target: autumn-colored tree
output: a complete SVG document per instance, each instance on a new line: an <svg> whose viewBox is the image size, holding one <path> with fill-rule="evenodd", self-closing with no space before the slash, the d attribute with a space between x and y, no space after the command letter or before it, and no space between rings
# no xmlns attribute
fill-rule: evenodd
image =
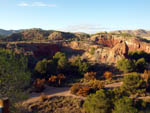
<svg viewBox="0 0 150 113"><path fill-rule="evenodd" d="M57 75L52 75L49 79L48 81L50 85L59 86L61 86L63 81L67 78L63 75L65 74L59 74Z"/></svg>
<svg viewBox="0 0 150 113"><path fill-rule="evenodd" d="M65 81L66 77L63 75L65 74L59 74L57 75L58 81L58 82L59 87L64 79Z"/></svg>
<svg viewBox="0 0 150 113"><path fill-rule="evenodd" d="M33 84L34 87L36 92L40 92L44 90L45 86L44 87L45 81L45 79L39 79L39 78L35 80Z"/></svg>
<svg viewBox="0 0 150 113"><path fill-rule="evenodd" d="M107 80L112 80L113 75L112 72L106 72L105 71L104 76Z"/></svg>
<svg viewBox="0 0 150 113"><path fill-rule="evenodd" d="M49 84L50 83L56 83L57 81L57 76L53 75L48 79Z"/></svg>

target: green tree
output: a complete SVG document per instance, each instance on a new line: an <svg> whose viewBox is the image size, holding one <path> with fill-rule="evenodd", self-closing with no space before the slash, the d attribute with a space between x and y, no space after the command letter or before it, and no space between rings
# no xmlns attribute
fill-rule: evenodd
<svg viewBox="0 0 150 113"><path fill-rule="evenodd" d="M59 60L60 59L63 57L66 57L65 53L59 52L57 52L53 57L53 59Z"/></svg>
<svg viewBox="0 0 150 113"><path fill-rule="evenodd" d="M146 84L139 74L137 73L130 73L132 74L125 75L123 80L123 84L121 88L123 88L121 89L129 94L143 93L146 89Z"/></svg>
<svg viewBox="0 0 150 113"><path fill-rule="evenodd" d="M87 97L87 99L85 101L83 106L86 112L89 113L111 113L112 106L112 102L110 98L109 98L110 96L108 95L106 90L100 89L102 90L97 91L96 94L93 94Z"/></svg>
<svg viewBox="0 0 150 113"><path fill-rule="evenodd" d="M114 113L138 113L138 111L134 106L133 100L128 97L124 97L122 98L117 101L116 101L114 105L115 105L113 112Z"/></svg>
<svg viewBox="0 0 150 113"><path fill-rule="evenodd" d="M128 59L125 59L125 58L117 62L117 68L126 73L131 72L133 72L135 68L135 65L133 61Z"/></svg>
<svg viewBox="0 0 150 113"><path fill-rule="evenodd" d="M53 60L57 62L57 69L62 70L65 68L66 68L66 67L68 63L67 57L66 57L65 53L59 52L58 52L53 56Z"/></svg>
<svg viewBox="0 0 150 113"><path fill-rule="evenodd" d="M150 58L149 60L150 54L143 51L135 51L133 52L129 52L128 54L128 58L132 60L137 60L143 58L144 58L146 62L150 62Z"/></svg>
<svg viewBox="0 0 150 113"><path fill-rule="evenodd" d="M81 60L80 56L77 56L77 58L75 60L72 64L72 65L77 67L78 72L81 74L83 74L87 72L90 66L91 65L87 62Z"/></svg>
<svg viewBox="0 0 150 113"><path fill-rule="evenodd" d="M55 74L57 70L57 63L53 60L48 60L44 59L38 62L37 63L35 67L35 71L42 75L48 75Z"/></svg>
<svg viewBox="0 0 150 113"><path fill-rule="evenodd" d="M138 72L144 72L144 71L146 68L147 64L144 58L141 58L137 60L135 64L136 70Z"/></svg>
<svg viewBox="0 0 150 113"><path fill-rule="evenodd" d="M0 49L0 98L4 97L8 97L9 98L11 103L14 103L12 104L11 105L11 111L13 111L12 109L13 105L19 101L20 101L26 98L28 93L26 91L25 93L25 88L29 86L30 80L30 72L28 71L27 64L27 58L25 56L21 55L17 55L13 53L14 52L8 50L4 50Z"/></svg>
<svg viewBox="0 0 150 113"><path fill-rule="evenodd" d="M41 74L46 74L47 72L48 61L45 59L42 60L38 62L37 63L35 67L35 71L36 71Z"/></svg>

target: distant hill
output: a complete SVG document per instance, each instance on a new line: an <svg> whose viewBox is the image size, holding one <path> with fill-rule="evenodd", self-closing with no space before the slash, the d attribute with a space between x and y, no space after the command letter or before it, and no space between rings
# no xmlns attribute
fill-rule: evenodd
<svg viewBox="0 0 150 113"><path fill-rule="evenodd" d="M148 31L143 29L140 29L136 30L122 30L114 31L111 33L122 34L129 34L135 36L144 37L142 38L149 37L150 37L150 31Z"/></svg>
<svg viewBox="0 0 150 113"><path fill-rule="evenodd" d="M18 30L6 30L0 29L0 36L1 36L0 38L4 40L5 41L28 41L45 40L68 40L72 39L70 40L79 39L90 38L90 35L85 33L80 32L74 33L69 32L65 32L53 30L44 30L37 28L33 28L35 29ZM102 32L94 34L91 35L91 36L104 34L106 35L110 35L112 34L121 36L132 37L138 37L136 36L140 37L150 40L150 31L145 30L141 29L137 29L139 30L121 30L109 32L108 33L106 32ZM4 35L4 39L3 37Z"/></svg>
<svg viewBox="0 0 150 113"><path fill-rule="evenodd" d="M29 41L44 40L66 40L74 38L79 38L77 39L86 38L90 36L90 35L83 33L75 33L65 32L50 30L44 30L35 28L33 29L29 29L18 32L16 32L10 35L5 38L5 41Z"/></svg>
<svg viewBox="0 0 150 113"><path fill-rule="evenodd" d="M7 36L12 34L15 33L21 32L23 30L6 30L0 29L0 35Z"/></svg>

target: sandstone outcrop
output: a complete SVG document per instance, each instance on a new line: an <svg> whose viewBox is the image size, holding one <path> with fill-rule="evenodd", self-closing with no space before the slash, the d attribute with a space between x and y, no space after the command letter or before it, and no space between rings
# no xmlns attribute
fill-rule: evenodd
<svg viewBox="0 0 150 113"><path fill-rule="evenodd" d="M98 59L99 57L99 61L105 63L115 63L122 58L126 57L128 53L128 52L135 51L144 51L148 53L150 53L150 43L145 41L140 38L136 37L128 37L116 35L107 34L104 34L100 35L95 35L90 38L90 40L91 40L99 44L101 44L104 46L101 48L97 49L94 55L95 59Z"/></svg>

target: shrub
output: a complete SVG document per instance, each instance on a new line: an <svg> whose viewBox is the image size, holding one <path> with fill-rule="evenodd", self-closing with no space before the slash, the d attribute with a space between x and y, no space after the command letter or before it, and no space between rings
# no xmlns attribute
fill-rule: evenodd
<svg viewBox="0 0 150 113"><path fill-rule="evenodd" d="M112 103L108 95L107 96L107 91L105 90L100 89L102 90L96 92L96 94L89 95L86 99L83 105L83 107L87 113L111 113Z"/></svg>
<svg viewBox="0 0 150 113"><path fill-rule="evenodd" d="M94 55L96 49L95 48L91 48L89 53L92 55Z"/></svg>
<svg viewBox="0 0 150 113"><path fill-rule="evenodd" d="M76 94L79 90L81 86L81 84L79 83L75 83L71 88L71 92L72 94Z"/></svg>
<svg viewBox="0 0 150 113"><path fill-rule="evenodd" d="M112 80L113 75L112 72L106 72L105 71L104 76L107 80Z"/></svg>
<svg viewBox="0 0 150 113"><path fill-rule="evenodd" d="M117 101L116 101L114 105L115 105L113 112L114 113L138 113L138 110L134 107L134 103L132 99L128 97L124 97L122 98Z"/></svg>
<svg viewBox="0 0 150 113"><path fill-rule="evenodd" d="M135 68L134 62L130 60L126 59L123 59L117 62L117 68L124 72L124 73L133 72Z"/></svg>
<svg viewBox="0 0 150 113"><path fill-rule="evenodd" d="M104 82L103 82L99 80L91 80L90 82L89 80L89 85L96 93L96 91L104 88Z"/></svg>
<svg viewBox="0 0 150 113"><path fill-rule="evenodd" d="M80 84L82 83L77 83L72 86L71 89L71 93L74 94L81 96L86 96L92 93L95 93L96 91L101 89L104 88L104 82L97 80L91 80L87 83L84 83Z"/></svg>
<svg viewBox="0 0 150 113"><path fill-rule="evenodd" d="M88 81L92 80L96 80L96 72L88 72L84 74L84 79Z"/></svg>
<svg viewBox="0 0 150 113"><path fill-rule="evenodd" d="M39 78L35 80L33 84L34 88L35 91L38 92L42 92L45 88L44 83L45 85L45 79L39 79Z"/></svg>
<svg viewBox="0 0 150 113"><path fill-rule="evenodd" d="M92 91L92 90L93 89L88 86L84 86L80 87L80 88L77 93L78 96L82 96L85 97L89 95Z"/></svg>
<svg viewBox="0 0 150 113"><path fill-rule="evenodd" d="M133 73L129 74L125 76L124 77L123 82L122 89L129 94L144 93L145 92L146 84L139 74L137 73Z"/></svg>

